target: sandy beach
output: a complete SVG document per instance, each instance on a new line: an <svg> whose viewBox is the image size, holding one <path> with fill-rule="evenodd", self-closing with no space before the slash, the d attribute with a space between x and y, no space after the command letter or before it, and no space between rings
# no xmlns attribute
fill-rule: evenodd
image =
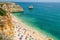
<svg viewBox="0 0 60 40"><path fill-rule="evenodd" d="M14 25L14 28L15 30L14 31L15 31L15 35L14 35L14 38L15 40L50 40L48 38L46 35L44 35L45 34L39 33L36 31L28 27L30 27L21 22L21 20L19 20L15 16L11 15L12 16L12 19L13 21L12 21ZM23 35L23 36L22 35ZM22 36L22 37L21 36ZM20 38L21 37L21 38Z"/></svg>
<svg viewBox="0 0 60 40"><path fill-rule="evenodd" d="M0 17L1 19L0 19L0 25L1 27L0 27L0 33L2 37L2 40L58 40L53 35L50 36L49 33L46 34L44 33L43 33L45 31L41 30L41 31L38 31L33 28L32 26L31 27L20 20L16 17L12 15L11 12L16 12L17 11L18 12L19 11L20 12L20 11L24 11L23 8L19 7L19 5L15 5L14 2L13 5L12 4L10 5L10 4L7 5L7 4L3 4L3 6L1 8L3 9L6 10L6 14ZM48 16L44 15L45 14L45 12L44 13L42 13L43 15L41 15L41 13L39 13L40 11L37 11L35 10L32 12L30 13L29 12L26 12L27 10L25 12L26 12L25 14L26 14L24 17L27 19L26 17L28 17L28 18L33 18L33 20L30 21L30 22L32 21L34 22L37 23L37 24L41 22L42 23L42 26L40 26L40 24L39 24L39 29L40 27L44 26L44 27L49 28L49 32L50 32L51 29L52 33L54 32L54 34L57 33L56 29L54 29L56 26L54 23L56 22L54 20L56 20L55 18L54 20L51 20L54 21L54 23L53 23L54 25L52 25L52 22L50 21L51 19L49 20L48 21L51 22L51 23L48 23L47 21L45 22L45 20L42 21L42 19L44 19L48 17L51 17L51 15ZM48 24L51 24L52 26L48 26ZM31 15L30 14L32 14L33 17L31 17ZM40 21L40 16L42 18ZM40 6L37 9L39 9L40 8ZM8 8L9 5L10 9ZM35 14L35 11L36 11L36 14ZM36 19L35 19L35 16L36 16ZM44 25L43 22L45 22ZM3 15L4 13L2 13ZM28 13L27 15L26 13ZM37 13L39 13L38 15ZM18 14L19 15L18 18L20 15ZM37 19L39 20L37 21ZM34 20L36 20L35 22ZM47 23L46 25L45 23ZM54 31L52 31L54 29ZM48 29L45 29L48 30ZM12 9L14 9L12 10ZM2 21L2 20L4 20ZM59 23L58 23L60 25ZM11 6L11 7L10 6ZM9 10L8 9L9 9ZM50 11L50 10L49 10ZM42 11L43 12L43 11ZM46 12L47 13L47 12ZM50 13L51 14L51 13ZM16 14L17 15L17 14ZM34 14L35 14L35 15ZM55 14L54 14L55 15ZM49 19L49 18L48 18ZM30 20L30 19L29 19ZM47 20L47 19L46 19ZM42 22L41 21L42 21ZM33 24L33 23L32 23ZM4 25L4 26L3 25ZM57 25L58 26L58 25ZM3 27L2 26L3 26ZM36 26L37 27L37 26ZM58 27L59 28L59 27ZM42 32L41 32L42 31ZM55 31L56 31L56 32ZM59 32L58 33L59 33Z"/></svg>

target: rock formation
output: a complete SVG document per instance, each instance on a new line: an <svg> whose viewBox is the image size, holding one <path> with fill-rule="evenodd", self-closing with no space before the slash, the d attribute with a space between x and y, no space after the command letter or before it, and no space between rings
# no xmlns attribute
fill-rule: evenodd
<svg viewBox="0 0 60 40"><path fill-rule="evenodd" d="M2 16L0 16L0 33L3 39L1 40L6 40L10 38L11 36L12 38L14 34L14 30L13 27L14 27L11 20L13 20L11 18L9 9L6 4L2 4L2 5L1 9L5 10L6 14ZM7 39L6 37L7 35ZM1 13L0 12L0 14L1 14Z"/></svg>

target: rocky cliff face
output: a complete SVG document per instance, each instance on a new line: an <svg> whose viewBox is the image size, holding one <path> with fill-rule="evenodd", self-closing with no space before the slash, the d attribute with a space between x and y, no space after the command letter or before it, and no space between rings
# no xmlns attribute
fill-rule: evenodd
<svg viewBox="0 0 60 40"><path fill-rule="evenodd" d="M13 27L15 26L13 26L11 17L9 9L7 5L5 4L3 4L3 6L1 8L6 11L6 15L0 16L0 34L2 35L3 39L1 40L5 40L10 39L8 38L13 37L14 33L14 31ZM0 12L0 14L1 14L1 13ZM7 38L8 39L6 39L6 38Z"/></svg>
<svg viewBox="0 0 60 40"><path fill-rule="evenodd" d="M23 12L24 11L22 7L14 3L10 2L3 2L5 3L0 3L1 4L6 4L8 7L11 13L12 12Z"/></svg>
<svg viewBox="0 0 60 40"><path fill-rule="evenodd" d="M10 10L10 12L23 12L24 11L22 7L14 3L8 3L10 2L6 3Z"/></svg>
<svg viewBox="0 0 60 40"><path fill-rule="evenodd" d="M10 12L22 12L23 10L23 8L18 5L17 5L14 3L1 3L2 5L0 7L1 9L5 10L6 14L7 15L0 16L0 35L1 35L3 39L1 40L13 40L14 38L13 39L14 33L14 27L12 23L12 19L10 14L12 13ZM1 14L1 13L0 12L0 14Z"/></svg>

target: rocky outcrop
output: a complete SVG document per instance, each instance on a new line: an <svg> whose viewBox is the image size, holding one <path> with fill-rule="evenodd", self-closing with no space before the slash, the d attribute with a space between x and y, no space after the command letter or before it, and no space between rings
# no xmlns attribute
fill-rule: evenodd
<svg viewBox="0 0 60 40"><path fill-rule="evenodd" d="M12 12L23 12L24 11L22 7L12 2L3 2L5 3L0 3L1 4L6 4L8 7L11 13Z"/></svg>
<svg viewBox="0 0 60 40"><path fill-rule="evenodd" d="M23 12L24 11L22 7L14 3L7 3L7 5L9 8L10 12Z"/></svg>
<svg viewBox="0 0 60 40"><path fill-rule="evenodd" d="M10 14L12 13L10 12L22 12L23 10L23 8L18 5L17 5L14 3L2 3L2 5L0 7L1 8L6 11L6 15L0 16L0 35L1 35L3 39L1 40L13 40L14 38L13 39L14 33L14 25L12 23L12 19ZM1 14L1 13L0 12L0 14Z"/></svg>
<svg viewBox="0 0 60 40"><path fill-rule="evenodd" d="M6 11L6 15L0 16L0 36L1 34L3 39L1 40L8 40L10 38L14 36L14 31L13 27L14 27L12 23L12 18L11 20L10 12L7 5L5 4L3 4L1 8ZM1 13L0 12L0 14L1 14Z"/></svg>

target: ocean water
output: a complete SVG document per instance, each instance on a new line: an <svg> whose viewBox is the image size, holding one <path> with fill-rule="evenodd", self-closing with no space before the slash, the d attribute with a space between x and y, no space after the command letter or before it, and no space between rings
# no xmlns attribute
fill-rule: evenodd
<svg viewBox="0 0 60 40"><path fill-rule="evenodd" d="M22 20L22 22L26 23L30 26L34 28L38 28L36 29L41 30L48 32L46 33L49 33L55 37L59 39L54 39L56 40L60 40L60 3L35 3L21 2L16 2L16 4L20 5L24 10L24 12L18 13L14 13L12 14L18 18L18 19ZM32 4L34 8L31 10L27 7L30 5Z"/></svg>

